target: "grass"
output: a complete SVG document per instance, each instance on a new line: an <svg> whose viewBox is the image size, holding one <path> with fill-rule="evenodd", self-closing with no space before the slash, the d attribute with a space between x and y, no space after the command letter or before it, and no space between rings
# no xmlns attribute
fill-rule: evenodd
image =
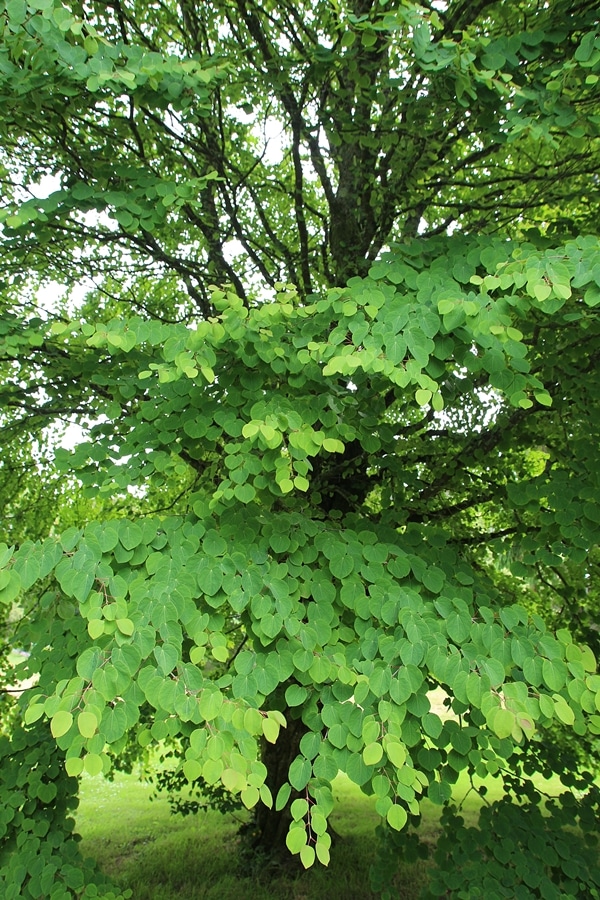
<svg viewBox="0 0 600 900"><path fill-rule="evenodd" d="M377 900L369 888L369 869L377 855L376 827L380 821L373 798L366 797L346 776L340 775L334 782L335 807L330 819L335 835L330 864L327 868L317 865L305 872L295 868L278 870L257 861L243 869L238 831L244 815L222 815L211 810L186 817L171 814L166 796L151 801L152 787L134 775L117 774L112 782L100 776L83 778L77 815L77 830L82 835L81 849L122 888L132 888L134 900L252 900L318 900L325 896L330 900ZM400 866L395 881L395 896L401 900L416 900L427 880L427 863ZM455 787L454 796L457 801L464 800L462 812L467 825L476 824L482 800L476 792L470 792L467 777L463 774ZM424 799L421 804L423 818L419 834L422 840L434 845L439 831L440 808ZM500 779L486 778L485 783L489 802L502 796ZM544 782L544 791L552 793L560 786L557 778L556 784ZM22 658L15 654L13 664Z"/></svg>
<svg viewBox="0 0 600 900"><path fill-rule="evenodd" d="M279 870L261 865L259 860L243 869L238 831L244 815L224 815L211 811L185 817L171 814L166 796L151 801L152 787L133 775L117 774L112 782L100 776L83 778L77 815L77 829L82 837L81 850L123 888L132 888L134 900L264 900L320 900L324 895L330 900L377 900L369 888L369 868L375 860L377 849L375 829L380 820L374 808L374 799L365 796L346 776L340 775L334 782L335 808L329 820L337 837L332 848L331 864L326 868L318 865L305 872L294 868ZM427 863L420 862L413 865L401 865L395 880L395 896L400 900L417 900L427 879ZM467 825L476 825L482 800L476 791L470 791L467 776L463 772L453 791L455 800L462 803L462 813ZM419 834L422 840L434 845L439 831L440 808L424 799L421 803L422 822ZM490 803L502 795L501 779L488 777L484 781ZM548 782L539 777L534 779L546 794L558 793L562 787L557 777ZM22 660L22 655L11 654L10 663L14 665Z"/></svg>
<svg viewBox="0 0 600 900"><path fill-rule="evenodd" d="M273 870L261 867L260 861L245 870L240 862L238 829L242 818L209 811L186 817L171 814L165 796L150 802L151 787L139 781L135 775L117 775L112 783L100 777L83 779L77 818L84 854L93 857L104 871L123 887L132 888L134 900L246 900L317 900L325 896L330 900L372 900L376 897L369 889L369 868L376 856L375 828L380 820L374 809L374 800L363 795L358 788L344 776L338 776L334 784L335 808L330 822L339 838L334 842L330 867L316 866L306 872ZM426 863L402 866L396 878L396 896L402 900L416 900L427 877ZM481 801L475 792L468 793L468 780L462 776L454 790L457 801L466 796L462 812L468 824L475 824ZM425 800L422 804L423 818L420 835L425 841L434 842L439 829L440 808ZM485 780L488 801L501 797L500 779L489 778ZM545 783L545 790L551 793L554 785Z"/></svg>
<svg viewBox="0 0 600 900"><path fill-rule="evenodd" d="M374 809L374 802L343 776L336 779L334 788L336 807L331 817L332 826L340 838L334 842L330 867L316 866L307 872L262 870L258 864L253 871L244 871L239 862L240 840L237 833L240 821L233 816L209 811L186 817L171 814L165 797L149 802L151 788L138 781L135 776L118 775L113 782L106 782L101 776L84 779L77 819L82 839L82 851L96 860L102 869L122 886L132 888L134 900L237 900L311 900L325 896L330 900L369 900L376 896L369 891L369 868L375 857L376 845L374 831L379 819ZM416 864L399 873L398 896L410 900L416 897L427 876L424 864Z"/></svg>
<svg viewBox="0 0 600 900"><path fill-rule="evenodd" d="M240 865L239 819L210 811L187 817L171 814L165 796L150 802L151 788L133 776L117 775L114 782L107 782L100 776L83 780L77 820L84 854L92 856L103 870L122 886L132 888L134 900L236 900L311 900L325 896L330 900L366 900L376 897L369 889L369 868L376 858L377 847L375 829L380 820L374 808L374 800L367 797L345 776L338 776L334 784L335 807L330 819L332 827L339 838L333 842L330 866L316 865L306 872L262 870L259 861L247 872ZM397 896L403 900L416 900L427 877L426 864L418 863L400 869L396 880ZM420 836L433 844L439 830L440 808L426 801L422 805L424 814ZM465 818L475 821L480 801L476 795L469 795L465 805ZM459 781L456 797L465 796L468 785ZM488 791L499 796L500 788L488 780ZM438 697L441 714L447 718L447 712Z"/></svg>

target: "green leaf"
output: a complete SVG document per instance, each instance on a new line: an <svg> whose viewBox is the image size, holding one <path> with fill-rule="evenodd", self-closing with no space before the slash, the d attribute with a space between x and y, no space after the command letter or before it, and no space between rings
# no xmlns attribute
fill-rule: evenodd
<svg viewBox="0 0 600 900"><path fill-rule="evenodd" d="M118 533L120 542L126 550L132 550L140 544L143 538L143 532L139 525L132 522L124 521L119 524Z"/></svg>
<svg viewBox="0 0 600 900"><path fill-rule="evenodd" d="M303 789L308 783L312 774L312 767L311 762L302 756L297 756L290 766L288 776L289 783L298 791Z"/></svg>
<svg viewBox="0 0 600 900"><path fill-rule="evenodd" d="M404 808L398 805L391 805L386 814L386 819L391 828L399 832L406 824L408 817Z"/></svg>
<svg viewBox="0 0 600 900"><path fill-rule="evenodd" d="M121 633L127 636L131 636L134 631L134 624L132 620L128 618L117 618L116 623L117 627Z"/></svg>
<svg viewBox="0 0 600 900"><path fill-rule="evenodd" d="M98 719L94 713L83 711L77 717L77 724L79 732L83 737L92 738L96 732L98 725Z"/></svg>
<svg viewBox="0 0 600 900"><path fill-rule="evenodd" d="M199 712L206 721L212 721L219 713L223 705L223 695L218 691L213 691L205 689L199 697Z"/></svg>
<svg viewBox="0 0 600 900"><path fill-rule="evenodd" d="M119 531L113 523L109 522L102 526L98 533L98 542L103 553L108 553L114 549L119 541Z"/></svg>
<svg viewBox="0 0 600 900"><path fill-rule="evenodd" d="M124 644L123 646L114 648L111 654L111 660L117 670L129 676L133 676L137 671L141 661L141 654L137 647L130 644Z"/></svg>
<svg viewBox="0 0 600 900"><path fill-rule="evenodd" d="M26 709L24 716L24 721L26 725L32 724L40 719L44 713L45 707L43 703L34 703Z"/></svg>
<svg viewBox="0 0 600 900"><path fill-rule="evenodd" d="M346 773L351 780L356 784L361 786L367 783L370 779L372 775L372 768L366 765L360 753L350 753L347 758L346 765Z"/></svg>
<svg viewBox="0 0 600 900"><path fill-rule="evenodd" d="M10 606L19 595L21 588L21 579L18 573L14 569L9 571L1 572L2 580L0 583L0 602Z"/></svg>
<svg viewBox="0 0 600 900"><path fill-rule="evenodd" d="M266 740L271 743L275 744L278 738L280 729L280 724L271 718L267 717L262 719L262 732Z"/></svg>
<svg viewBox="0 0 600 900"><path fill-rule="evenodd" d="M90 636L93 640L96 640L104 634L105 628L105 624L104 620L100 619L94 619L89 621L87 626L88 632Z"/></svg>
<svg viewBox="0 0 600 900"><path fill-rule="evenodd" d="M103 771L104 765L102 757L98 754L94 753L87 753L83 760L85 771L91 776L99 775Z"/></svg>
<svg viewBox="0 0 600 900"><path fill-rule="evenodd" d="M259 790L261 802L269 809L273 809L273 798L270 789L265 784L261 784Z"/></svg>
<svg viewBox="0 0 600 900"><path fill-rule="evenodd" d="M309 868L314 864L316 853L315 848L311 845L306 844L300 848L300 859L305 869Z"/></svg>
<svg viewBox="0 0 600 900"><path fill-rule="evenodd" d="M104 663L104 657L101 650L96 647L86 649L77 661L76 666L77 672L84 680L89 681L92 679L94 672Z"/></svg>
<svg viewBox="0 0 600 900"><path fill-rule="evenodd" d="M321 746L321 735L313 732L309 732L302 736L300 743L300 750L303 756L310 760L317 756Z"/></svg>
<svg viewBox="0 0 600 900"><path fill-rule="evenodd" d="M187 781L191 783L195 781L202 776L202 772L203 768L201 763L197 760L193 759L187 759L183 765L183 772Z"/></svg>
<svg viewBox="0 0 600 900"><path fill-rule="evenodd" d="M275 807L276 811L280 811L285 808L288 802L289 798L291 794L291 785L285 781L280 788L276 797L275 802Z"/></svg>
<svg viewBox="0 0 600 900"><path fill-rule="evenodd" d="M486 674L490 681L491 687L495 688L500 686L505 681L505 669L503 664L500 660L494 659L483 660L481 666L482 672Z"/></svg>
<svg viewBox="0 0 600 900"><path fill-rule="evenodd" d="M71 712L62 710L56 713L51 719L50 726L52 734L55 738L59 738L66 734L70 729L73 723L73 716Z"/></svg>
<svg viewBox="0 0 600 900"><path fill-rule="evenodd" d="M308 811L309 807L308 801L304 798L298 798L292 802L290 811L294 821L298 821L304 818L304 817Z"/></svg>
<svg viewBox="0 0 600 900"><path fill-rule="evenodd" d="M559 695L554 695L553 699L554 701L554 709L557 717L560 721L569 726L573 726L575 719L575 714L564 698Z"/></svg>
<svg viewBox="0 0 600 900"><path fill-rule="evenodd" d="M449 637L459 645L466 641L470 635L472 623L471 618L467 612L461 612L455 611L450 613L446 621L446 629Z"/></svg>
<svg viewBox="0 0 600 900"><path fill-rule="evenodd" d="M403 745L390 739L385 742L385 751L388 758L392 764L398 768L401 768L404 764L406 760L406 751Z"/></svg>
<svg viewBox="0 0 600 900"><path fill-rule="evenodd" d="M168 644L163 644L154 648L153 652L161 674L165 675L169 675L178 663L180 659L180 654L178 650L175 646Z"/></svg>
<svg viewBox="0 0 600 900"><path fill-rule="evenodd" d="M378 764L383 756L383 748L380 743L374 742L365 746L363 753L363 758L365 765L369 766Z"/></svg>
<svg viewBox="0 0 600 900"><path fill-rule="evenodd" d="M593 284L589 287L588 287L584 294L584 301L588 306L593 308L600 305L600 285L596 284Z"/></svg>
<svg viewBox="0 0 600 900"><path fill-rule="evenodd" d="M218 782L224 770L224 765L222 759L207 759L202 768L202 778L209 784L214 784Z"/></svg>
<svg viewBox="0 0 600 900"><path fill-rule="evenodd" d="M533 294L538 301L542 302L546 300L550 295L552 290L551 285L544 282L539 282L533 285Z"/></svg>
<svg viewBox="0 0 600 900"><path fill-rule="evenodd" d="M542 670L544 681L549 688L553 691L558 691L562 689L565 683L567 676L567 667L561 660L555 659L544 659L542 665Z"/></svg>
<svg viewBox="0 0 600 900"><path fill-rule="evenodd" d="M285 696L287 705L291 707L302 705L308 696L308 692L306 688L296 684L292 684L286 689ZM310 654L310 660L312 663L312 654Z"/></svg>
<svg viewBox="0 0 600 900"><path fill-rule="evenodd" d="M227 541L216 531L211 529L205 535L202 542L202 546L205 553L210 557L218 557L224 555L227 550Z"/></svg>
<svg viewBox="0 0 600 900"><path fill-rule="evenodd" d="M84 763L83 759L76 757L71 757L65 760L65 769L67 773L70 777L77 777L82 774L84 767Z"/></svg>
<svg viewBox="0 0 600 900"><path fill-rule="evenodd" d="M589 672L595 672L596 668L596 661L593 653L590 648L586 645L579 645L582 655L582 660L585 670Z"/></svg>
<svg viewBox="0 0 600 900"><path fill-rule="evenodd" d="M247 784L245 776L232 768L224 768L224 769L221 775L221 780L225 788L232 793L240 793L246 789Z"/></svg>
<svg viewBox="0 0 600 900"><path fill-rule="evenodd" d="M253 786L248 787L240 793L240 798L242 802L247 809L252 809L258 802L260 798L260 794L259 789Z"/></svg>
<svg viewBox="0 0 600 900"><path fill-rule="evenodd" d="M427 589L433 593L438 593L441 591L445 581L445 576L444 572L436 567L429 567L423 574L422 582Z"/></svg>
<svg viewBox="0 0 600 900"><path fill-rule="evenodd" d="M209 558L201 561L198 567L197 578L198 584L202 591L210 597L215 596L220 590L223 584L223 570L220 561ZM216 543L211 546L216 546Z"/></svg>
<svg viewBox="0 0 600 900"><path fill-rule="evenodd" d="M37 581L41 573L41 569L40 560L37 555L32 554L23 558L22 556L15 561L15 570L18 574L21 582L21 588L26 591ZM0 593L12 576L7 571L0 573Z"/></svg>
<svg viewBox="0 0 600 900"><path fill-rule="evenodd" d="M354 559L349 555L340 555L330 559L329 567L332 575L341 580L345 579L354 571Z"/></svg>
<svg viewBox="0 0 600 900"><path fill-rule="evenodd" d="M386 357L395 365L400 364L406 356L407 352L407 342L401 334L395 334L387 338L385 343Z"/></svg>
<svg viewBox="0 0 600 900"><path fill-rule="evenodd" d="M286 845L291 853L295 854L300 852L305 845L306 847L306 842L307 838L305 829L303 825L297 826L292 825L286 837Z"/></svg>
<svg viewBox="0 0 600 900"><path fill-rule="evenodd" d="M507 709L498 708L494 712L490 719L490 723L493 731L500 738L505 738L511 735L515 726L516 720L513 712Z"/></svg>
<svg viewBox="0 0 600 900"><path fill-rule="evenodd" d="M328 866L330 861L330 844L323 841L323 838L328 837L328 835L324 835L318 838L315 845L316 855L318 859L323 865Z"/></svg>
<svg viewBox="0 0 600 900"><path fill-rule="evenodd" d="M451 786L446 782L440 782L434 781L429 785L427 793L428 798L436 805L443 805L449 800L452 794Z"/></svg>
<svg viewBox="0 0 600 900"><path fill-rule="evenodd" d="M241 503L246 504L250 503L256 498L256 491L252 485L246 483L241 485L236 485L234 489L234 495Z"/></svg>
<svg viewBox="0 0 600 900"><path fill-rule="evenodd" d="M310 483L306 477L298 475L293 478L293 483L296 488L304 492L308 491L309 487L310 487Z"/></svg>
<svg viewBox="0 0 600 900"><path fill-rule="evenodd" d="M113 743L119 740L124 734L127 728L127 715L123 703L119 702L113 706L108 708L104 713L101 724L101 730L108 744Z"/></svg>
<svg viewBox="0 0 600 900"><path fill-rule="evenodd" d="M343 442L337 439L331 438L325 438L322 445L323 449L330 453L343 453L345 449L345 446Z"/></svg>

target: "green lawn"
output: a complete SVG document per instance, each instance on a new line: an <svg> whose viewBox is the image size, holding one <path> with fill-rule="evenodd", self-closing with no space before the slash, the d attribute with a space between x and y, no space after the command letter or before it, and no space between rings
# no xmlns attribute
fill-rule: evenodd
<svg viewBox="0 0 600 900"><path fill-rule="evenodd" d="M246 871L238 860L239 839L237 833L241 819L210 811L186 817L171 814L165 797L150 802L151 787L138 781L136 776L118 775L112 783L100 777L84 779L77 818L84 853L96 859L100 866L122 886L132 888L134 900L246 900L311 900L325 896L330 900L364 900L376 897L369 891L369 869L376 852L375 828L379 820L372 801L344 776L339 776L334 783L336 806L330 821L339 839L334 842L330 867L317 866L307 872L263 870L259 863ZM403 900L416 900L426 877L426 863L418 863L400 869L396 881L397 896ZM468 783L464 776L455 787L455 796L459 801L467 795L463 810L466 821L476 821L480 800L475 792L467 793ZM421 837L434 841L438 827L440 808L424 800ZM488 801L500 797L501 789L498 779L487 778L486 783Z"/></svg>
<svg viewBox="0 0 600 900"><path fill-rule="evenodd" d="M119 775L112 784L100 777L84 779L77 818L84 853L93 857L120 885L132 888L134 900L237 900L310 900L327 896L328 900L366 900L375 896L369 890L369 869L375 854L374 830L379 820L372 801L343 776L335 781L336 808L331 817L332 826L340 838L334 842L330 867L316 866L307 872L295 873L260 870L245 873L238 861L238 819L210 811L186 817L171 814L165 798L149 802L151 788L139 782L135 776ZM425 878L424 864L406 867L399 880L399 895L407 900L417 896ZM435 828L435 812L430 825Z"/></svg>

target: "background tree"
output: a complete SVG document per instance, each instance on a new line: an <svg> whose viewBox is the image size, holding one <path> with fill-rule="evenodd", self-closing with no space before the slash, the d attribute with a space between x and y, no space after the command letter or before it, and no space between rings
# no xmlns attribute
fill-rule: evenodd
<svg viewBox="0 0 600 900"><path fill-rule="evenodd" d="M527 798L526 833L539 835L539 846L497 857L498 834L517 828L508 803L493 805L479 847L448 812L432 891L456 890L454 866L485 894L502 878L506 897L526 887L541 897L598 890L594 860L563 829L566 808L586 830L593 827L598 791L547 751L543 730L560 723L590 741L600 730L598 680L588 617L598 538L598 240L591 236L598 210L597 3L449 3L441 10L427 4L191 4L10 2L3 4L0 92L3 133L3 410L7 446L66 416L90 430L74 453L56 452L55 465L76 477L94 507L74 527L3 550L0 596L7 608L31 598L15 639L32 652L25 673L40 675L3 740L2 789L13 797L4 814L3 887L8 896L94 896L94 875L78 860L67 813L80 772L107 772L114 757L171 740L178 748L186 780L224 786L255 811L259 843L299 854L304 865L329 861L331 781L340 770L376 798L393 858L412 847L403 826L418 823L421 795L447 806L457 773L503 772L507 790ZM542 826L528 773L554 769L573 792ZM51 313L37 309L35 290L50 279L88 292ZM431 709L427 691L441 684L459 720L444 723ZM60 183L42 197L46 174Z"/></svg>

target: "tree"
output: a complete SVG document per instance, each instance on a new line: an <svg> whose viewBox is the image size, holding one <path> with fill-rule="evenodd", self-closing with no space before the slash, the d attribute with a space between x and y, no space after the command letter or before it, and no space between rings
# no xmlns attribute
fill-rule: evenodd
<svg viewBox="0 0 600 900"><path fill-rule="evenodd" d="M0 600L26 609L10 636L31 652L25 670L40 680L22 699L1 744L4 845L0 878L7 897L115 896L78 856L69 817L81 772L106 773L121 754L170 741L187 782L223 786L255 813L260 844L297 853L305 867L330 858L331 781L340 770L376 798L389 842L376 878L382 887L400 853L410 853L422 795L448 808L432 892L459 891L468 865L472 896L572 896L583 890L596 897L600 879L591 854L563 827L568 809L584 830L593 830L599 797L588 773L574 775L543 738L556 724L589 741L600 733L600 691L588 615L598 550L598 324L600 247L592 232L598 213L597 3L399 3L250 3L69 3L11 0L3 5L0 87L3 144L3 382L0 399L9 447L65 416L89 429L89 440L54 456L59 472L74 473L96 513L44 538L1 549ZM451 786L463 769L472 777L498 771L526 805L516 821L507 802L492 805L477 843L451 814ZM529 773L556 771L570 796L542 822ZM39 312L35 289L53 279L72 291L60 310ZM444 687L458 719L444 722L430 709L428 691ZM49 174L61 185L44 197L39 181ZM504 839L529 823L513 854Z"/></svg>

